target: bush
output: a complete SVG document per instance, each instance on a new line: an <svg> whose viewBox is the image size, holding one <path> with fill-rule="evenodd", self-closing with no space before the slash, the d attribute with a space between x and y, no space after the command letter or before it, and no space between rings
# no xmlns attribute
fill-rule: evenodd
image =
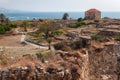
<svg viewBox="0 0 120 80"><path fill-rule="evenodd" d="M88 45L86 40L85 39L81 39L79 40L73 41L71 44L72 49L78 50L78 49L87 47Z"/></svg>
<svg viewBox="0 0 120 80"><path fill-rule="evenodd" d="M0 34L4 34L6 31L10 31L11 29L11 27L2 25L0 25Z"/></svg>
<svg viewBox="0 0 120 80"><path fill-rule="evenodd" d="M73 49L80 49L82 45L81 42L82 41L74 41L71 45Z"/></svg>
<svg viewBox="0 0 120 80"><path fill-rule="evenodd" d="M114 36L113 37L113 38L118 39L120 39L120 36L116 36L118 35Z"/></svg>
<svg viewBox="0 0 120 80"><path fill-rule="evenodd" d="M7 59L5 58L1 58L0 61L2 65L6 65L7 63Z"/></svg>
<svg viewBox="0 0 120 80"><path fill-rule="evenodd" d="M77 22L76 24L77 26L81 26L85 24L85 23L81 21L82 22Z"/></svg>
<svg viewBox="0 0 120 80"><path fill-rule="evenodd" d="M96 40L97 41L103 38L105 36L101 35L97 35L95 36L91 36L92 40Z"/></svg>
<svg viewBox="0 0 120 80"><path fill-rule="evenodd" d="M54 47L56 50L61 50L64 46L64 44L62 43L57 43L59 44L55 44Z"/></svg>
<svg viewBox="0 0 120 80"><path fill-rule="evenodd" d="M55 31L50 33L53 35L60 35L64 33L61 31Z"/></svg>
<svg viewBox="0 0 120 80"><path fill-rule="evenodd" d="M47 51L41 53L41 52L36 53L37 58L41 60L46 59L48 59L52 56L51 51L49 51L45 52Z"/></svg>
<svg viewBox="0 0 120 80"><path fill-rule="evenodd" d="M8 26L4 26L5 31L10 31L11 29L12 28Z"/></svg>
<svg viewBox="0 0 120 80"><path fill-rule="evenodd" d="M3 26L0 26L0 34L4 34L6 32Z"/></svg>
<svg viewBox="0 0 120 80"><path fill-rule="evenodd" d="M29 33L29 35L35 38L40 38L44 36L44 34L40 33Z"/></svg>
<svg viewBox="0 0 120 80"><path fill-rule="evenodd" d="M9 26L12 28L16 28L17 26L17 24L10 24Z"/></svg>
<svg viewBox="0 0 120 80"><path fill-rule="evenodd" d="M60 50L67 51L71 50L70 46L68 46L70 45L65 42L61 42L56 44L55 43L54 47L56 50Z"/></svg>
<svg viewBox="0 0 120 80"><path fill-rule="evenodd" d="M84 20L82 18L77 18L79 19L76 21L80 22Z"/></svg>

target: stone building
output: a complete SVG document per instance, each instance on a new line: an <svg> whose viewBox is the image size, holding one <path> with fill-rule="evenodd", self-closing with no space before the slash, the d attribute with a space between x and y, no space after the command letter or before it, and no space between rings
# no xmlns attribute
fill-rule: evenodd
<svg viewBox="0 0 120 80"><path fill-rule="evenodd" d="M85 19L96 20L102 19L101 18L101 12L99 10L95 9L89 9L91 10L87 10L85 13Z"/></svg>

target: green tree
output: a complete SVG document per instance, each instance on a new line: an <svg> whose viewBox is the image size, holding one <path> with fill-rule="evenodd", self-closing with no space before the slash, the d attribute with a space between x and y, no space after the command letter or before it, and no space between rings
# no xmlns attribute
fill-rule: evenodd
<svg viewBox="0 0 120 80"><path fill-rule="evenodd" d="M58 29L55 25L54 27L54 23L51 23L47 22L49 23L44 23L40 26L38 31L45 34L45 37L46 39L49 38L52 32Z"/></svg>
<svg viewBox="0 0 120 80"><path fill-rule="evenodd" d="M79 22L83 20L82 18L78 18L77 22L78 21Z"/></svg>
<svg viewBox="0 0 120 80"><path fill-rule="evenodd" d="M6 16L2 13L0 15L0 22L4 22L6 20Z"/></svg>
<svg viewBox="0 0 120 80"><path fill-rule="evenodd" d="M69 16L69 14L68 13L64 13L64 14L62 19L67 20Z"/></svg>

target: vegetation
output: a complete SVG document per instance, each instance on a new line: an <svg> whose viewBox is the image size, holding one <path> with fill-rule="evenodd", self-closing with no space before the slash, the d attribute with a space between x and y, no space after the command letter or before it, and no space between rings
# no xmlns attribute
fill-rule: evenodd
<svg viewBox="0 0 120 80"><path fill-rule="evenodd" d="M6 16L2 13L0 15L0 21L1 23L5 21L6 20Z"/></svg>
<svg viewBox="0 0 120 80"><path fill-rule="evenodd" d="M94 36L91 36L92 40L98 41L99 40L103 38L105 36L103 35L98 35Z"/></svg>
<svg viewBox="0 0 120 80"><path fill-rule="evenodd" d="M51 49L51 45L52 39L50 38L47 39L49 49L48 47L49 51Z"/></svg>
<svg viewBox="0 0 120 80"><path fill-rule="evenodd" d="M27 26L28 24L25 20L22 24L23 27L25 32L27 32Z"/></svg>
<svg viewBox="0 0 120 80"><path fill-rule="evenodd" d="M11 27L4 25L0 25L0 34L4 34L6 32L11 30Z"/></svg>
<svg viewBox="0 0 120 80"><path fill-rule="evenodd" d="M52 56L51 51L46 51L48 52L40 52L36 53L37 58L41 60L44 60L50 58Z"/></svg>
<svg viewBox="0 0 120 80"><path fill-rule="evenodd" d="M76 23L77 27L81 26L85 24L83 21L78 22Z"/></svg>
<svg viewBox="0 0 120 80"><path fill-rule="evenodd" d="M69 16L69 14L68 13L64 13L63 18L61 19L66 20L67 20Z"/></svg>
<svg viewBox="0 0 120 80"><path fill-rule="evenodd" d="M82 18L77 18L79 19L76 21L80 22L84 20Z"/></svg>
<svg viewBox="0 0 120 80"><path fill-rule="evenodd" d="M77 22L76 23L76 27L75 28L79 27L83 25L85 25L85 23L82 18L78 18Z"/></svg>
<svg viewBox="0 0 120 80"><path fill-rule="evenodd" d="M75 42L71 43L72 48L75 49L80 49L82 47L82 43L79 39L78 41L73 41Z"/></svg>
<svg viewBox="0 0 120 80"><path fill-rule="evenodd" d="M66 42L62 42L55 44L54 47L57 51L58 50L69 51L70 49L70 48L67 44Z"/></svg>
<svg viewBox="0 0 120 80"><path fill-rule="evenodd" d="M87 43L86 40L82 39L78 39L80 40L66 42L61 42L54 45L54 48L57 50L61 50L65 51L76 50L87 47Z"/></svg>
<svg viewBox="0 0 120 80"><path fill-rule="evenodd" d="M1 65L6 65L7 63L7 59L5 58L1 58L0 61Z"/></svg>
<svg viewBox="0 0 120 80"><path fill-rule="evenodd" d="M59 36L59 35L63 34L63 32L59 30L57 30L52 32L51 31L51 35L55 35Z"/></svg>
<svg viewBox="0 0 120 80"><path fill-rule="evenodd" d="M54 27L54 23L43 23L39 28L38 33L43 33L46 40L51 36L51 32L52 33L54 34L55 31L59 29L55 26Z"/></svg>
<svg viewBox="0 0 120 80"><path fill-rule="evenodd" d="M0 15L0 34L2 34L6 33L6 32L11 30L12 26L9 19L7 18L6 17L2 12Z"/></svg>
<svg viewBox="0 0 120 80"><path fill-rule="evenodd" d="M120 39L120 36L116 36L118 35L114 36L113 37L113 38L118 39Z"/></svg>

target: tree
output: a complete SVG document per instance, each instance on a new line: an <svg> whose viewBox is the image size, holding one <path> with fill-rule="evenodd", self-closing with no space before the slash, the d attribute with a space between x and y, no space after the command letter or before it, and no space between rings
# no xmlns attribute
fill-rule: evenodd
<svg viewBox="0 0 120 80"><path fill-rule="evenodd" d="M24 31L27 32L27 26L28 24L25 20L22 24L23 28L24 26Z"/></svg>
<svg viewBox="0 0 120 80"><path fill-rule="evenodd" d="M10 22L9 18L6 18L5 21L6 25L9 25L10 23Z"/></svg>
<svg viewBox="0 0 120 80"><path fill-rule="evenodd" d="M50 38L47 39L48 45L48 49L50 50L51 49L51 45L52 39Z"/></svg>
<svg viewBox="0 0 120 80"><path fill-rule="evenodd" d="M83 19L82 18L78 18L76 23L76 27L81 27L79 26L85 25L85 23Z"/></svg>
<svg viewBox="0 0 120 80"><path fill-rule="evenodd" d="M6 16L2 13L0 15L0 22L4 22L6 20Z"/></svg>
<svg viewBox="0 0 120 80"><path fill-rule="evenodd" d="M69 16L69 14L68 13L64 13L64 14L62 19L67 20Z"/></svg>
<svg viewBox="0 0 120 80"><path fill-rule="evenodd" d="M40 26L38 31L45 34L45 39L48 39L53 31L57 30L58 29L55 25L54 27L54 23L52 23L46 22L48 23L44 23Z"/></svg>
<svg viewBox="0 0 120 80"><path fill-rule="evenodd" d="M78 18L77 22L78 21L79 22L83 20L82 18Z"/></svg>

